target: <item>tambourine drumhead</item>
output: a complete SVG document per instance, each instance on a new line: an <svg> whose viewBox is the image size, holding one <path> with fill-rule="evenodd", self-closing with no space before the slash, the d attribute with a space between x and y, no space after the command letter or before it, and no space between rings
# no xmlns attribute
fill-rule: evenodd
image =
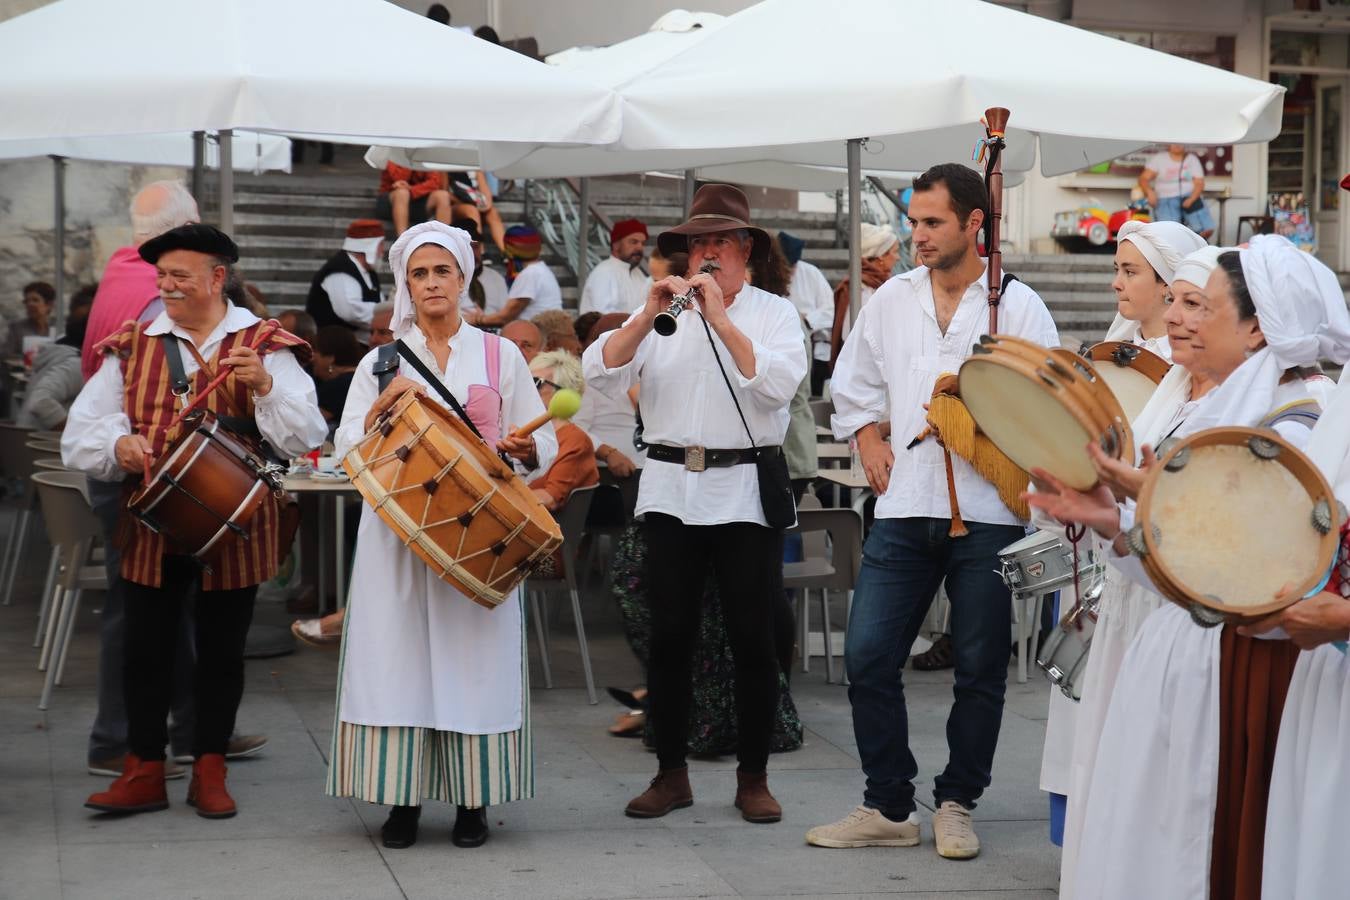
<svg viewBox="0 0 1350 900"><path fill-rule="evenodd" d="M1336 549L1336 505L1329 485L1309 459L1270 430L1232 427L1200 431L1170 448L1146 481L1139 497L1137 543L1143 540L1143 563L1163 595L1187 607L1198 604L1231 619L1253 618L1279 610L1317 585L1329 568ZM1288 601L1275 601L1275 595L1287 584L1293 588Z"/></svg>
<svg viewBox="0 0 1350 900"><path fill-rule="evenodd" d="M1096 372L1106 384L1120 404L1130 422L1140 413L1171 366L1166 360L1146 349L1124 342L1110 341L1100 343L1088 349L1086 356L1093 361Z"/></svg>
<svg viewBox="0 0 1350 900"><path fill-rule="evenodd" d="M1023 469L1043 468L1073 488L1085 491L1097 483L1097 476L1084 447L1090 442L1099 442L1110 457L1133 459L1133 446L1123 412L1089 362L1069 352L1044 349L1028 341L1004 336L984 337L976 352L962 364L959 375L961 397L979 427L999 449Z"/></svg>

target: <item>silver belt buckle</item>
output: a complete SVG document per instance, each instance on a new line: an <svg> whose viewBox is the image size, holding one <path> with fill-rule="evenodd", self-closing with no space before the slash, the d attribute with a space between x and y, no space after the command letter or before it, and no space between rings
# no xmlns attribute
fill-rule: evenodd
<svg viewBox="0 0 1350 900"><path fill-rule="evenodd" d="M706 463L705 448L701 446L690 446L685 448L685 456L684 467L687 471L696 472L702 472L706 470Z"/></svg>

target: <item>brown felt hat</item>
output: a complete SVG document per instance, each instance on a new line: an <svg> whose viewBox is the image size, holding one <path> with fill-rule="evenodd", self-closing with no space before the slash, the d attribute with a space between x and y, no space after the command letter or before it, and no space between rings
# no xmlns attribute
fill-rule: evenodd
<svg viewBox="0 0 1350 900"><path fill-rule="evenodd" d="M749 223L749 203L745 194L735 186L723 184L710 184L700 187L694 196L688 221L662 232L657 239L658 248L664 257L676 252L688 252L688 236L743 229L749 232L753 240L751 259L763 259L767 257L771 238L766 231Z"/></svg>

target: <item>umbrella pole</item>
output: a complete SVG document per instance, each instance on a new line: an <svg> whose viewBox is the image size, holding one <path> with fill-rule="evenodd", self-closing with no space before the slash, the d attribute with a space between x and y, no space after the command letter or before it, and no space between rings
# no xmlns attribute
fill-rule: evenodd
<svg viewBox="0 0 1350 900"><path fill-rule="evenodd" d="M696 182L695 169L685 169L684 175L682 203L684 218L688 219L691 211Z"/></svg>
<svg viewBox="0 0 1350 900"><path fill-rule="evenodd" d="M206 161L205 147L206 135L204 131L194 131L192 137L192 155L193 161L190 188L192 196L200 203L204 197L205 183L204 185Z"/></svg>
<svg viewBox="0 0 1350 900"><path fill-rule="evenodd" d="M861 267L860 246L861 224L861 191L860 156L862 139L851 139L847 141L848 221L849 271L848 269L850 323L855 322L860 312L861 300Z"/></svg>
<svg viewBox="0 0 1350 900"><path fill-rule="evenodd" d="M227 234L233 235L234 224L233 195L233 185L234 175L232 155L232 140L233 134L231 129L225 129L218 132L219 150L219 180L220 228Z"/></svg>
<svg viewBox="0 0 1350 900"><path fill-rule="evenodd" d="M65 178L66 158L52 154L54 181L54 285L56 297L52 327L59 327L63 319L65 295L64 276L66 238L65 233L66 206L65 201Z"/></svg>
<svg viewBox="0 0 1350 900"><path fill-rule="evenodd" d="M577 257L574 269L577 281L578 301L589 272L588 241L591 222L590 211L590 177L580 177L577 246Z"/></svg>

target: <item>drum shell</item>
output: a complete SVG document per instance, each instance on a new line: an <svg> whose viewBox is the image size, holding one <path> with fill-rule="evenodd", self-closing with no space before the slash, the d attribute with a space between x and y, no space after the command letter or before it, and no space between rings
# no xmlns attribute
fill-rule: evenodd
<svg viewBox="0 0 1350 900"><path fill-rule="evenodd" d="M378 420L375 428L347 453L342 463L358 491L399 538L443 580L481 605L492 609L504 602L519 583L562 543L558 524L519 477L459 419L429 400L408 392Z"/></svg>
<svg viewBox="0 0 1350 900"><path fill-rule="evenodd" d="M1138 497L1136 525L1131 537L1143 567L1160 594L1191 612L1199 624L1212 625L1222 622L1233 624L1255 621L1293 604L1322 582L1335 558L1341 517L1331 487L1315 464L1272 430L1233 426L1208 429L1194 433L1168 447L1146 479ZM1331 520L1327 531L1318 537L1316 566L1310 572L1292 573L1286 582L1291 586L1284 599L1237 607L1205 594L1184 583L1169 563L1166 536L1157 531L1152 520L1158 487L1170 464L1182 454L1206 447L1247 445L1252 438L1261 438L1276 445L1280 450L1279 460L1308 492L1310 516L1315 503L1325 500ZM1280 536L1267 534L1261 540L1275 540ZM1230 527L1230 523L1222 522L1216 527ZM1223 565L1223 560L1215 560L1214 565Z"/></svg>
<svg viewBox="0 0 1350 900"><path fill-rule="evenodd" d="M1073 581L1074 551L1052 532L1042 531L1022 539L999 551L1002 577L1009 590L1016 594L1035 595L1050 593Z"/></svg>
<svg viewBox="0 0 1350 900"><path fill-rule="evenodd" d="M128 503L129 510L148 527L162 534L171 550L208 561L224 542L247 533L250 522L270 495L273 487L261 476L263 462L246 445L220 426L214 415L206 411L194 426L170 446L152 472L151 481L136 491Z"/></svg>
<svg viewBox="0 0 1350 900"><path fill-rule="evenodd" d="M963 363L959 374L961 395L977 425L1015 463L1025 469L1044 468L1077 490L1088 490L1096 484L1096 477L1085 452L1060 446L1060 452L1082 457L1074 471L1068 471L1051 458L1030 458L1027 452L1007 440L1007 434L1038 425L1020 420L1008 422L1019 413L1002 403L981 402L980 391L972 386L973 373L981 366L996 367L1001 378L1015 377L1032 389L1048 394L1068 413L1077 424L1113 458L1134 462L1134 450L1132 436L1123 409L1089 362L1076 354L1061 348L1048 349L1017 337L997 335L983 338L975 353Z"/></svg>
<svg viewBox="0 0 1350 900"><path fill-rule="evenodd" d="M1085 670L1097 619L1096 609L1080 606L1067 613L1057 627L1047 639L1037 656L1037 665L1045 671L1049 679L1069 698L1077 701L1081 698L1082 686L1082 676Z"/></svg>

